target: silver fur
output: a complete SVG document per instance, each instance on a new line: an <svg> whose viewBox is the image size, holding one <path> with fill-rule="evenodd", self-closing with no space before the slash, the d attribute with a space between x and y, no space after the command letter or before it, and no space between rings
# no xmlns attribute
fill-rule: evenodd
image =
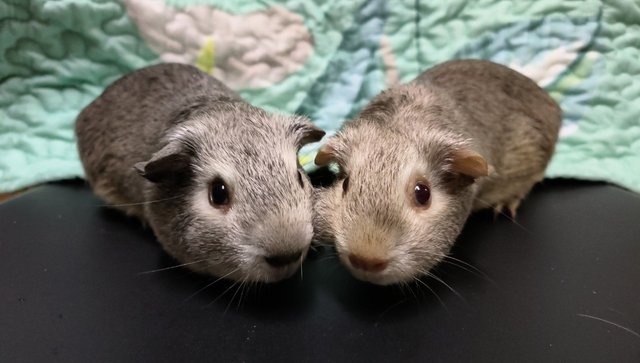
<svg viewBox="0 0 640 363"><path fill-rule="evenodd" d="M276 281L290 276L303 260L312 237L312 221L311 186L306 175L298 176L297 152L304 143L315 141L324 134L303 117L274 115L246 103L238 95L218 81L191 66L176 64L163 64L138 70L116 81L98 98L80 113L76 124L79 152L89 181L95 193L108 203L148 223L166 251L194 270L238 280L257 281ZM212 207L208 201L208 185L215 177L221 177L232 190L231 205L227 212ZM161 181L152 182L142 177L153 161L167 157L169 167L183 166L178 171L167 173ZM262 257L269 255L291 253L304 250L300 262L277 268L268 265Z"/></svg>
<svg viewBox="0 0 640 363"><path fill-rule="evenodd" d="M318 239L333 240L340 258L356 277L379 284L407 282L424 275L448 253L472 210L491 207L501 210L504 206L514 211L535 183L541 180L554 148L561 122L561 110L553 100L531 80L509 68L486 61L464 60L443 63L428 70L410 83L387 90L372 100L357 118L345 124L341 131L326 144L326 150L330 150L341 171L341 176L335 186L315 191L315 227ZM480 154L489 165L490 176L471 179L462 177L451 171L452 154L459 149L470 149ZM431 207L419 211L411 206L410 180L414 176L423 176L431 186ZM379 272L366 272L352 266L347 256L352 253L389 262L387 268ZM343 194L342 185L345 176L349 176L349 189Z"/></svg>

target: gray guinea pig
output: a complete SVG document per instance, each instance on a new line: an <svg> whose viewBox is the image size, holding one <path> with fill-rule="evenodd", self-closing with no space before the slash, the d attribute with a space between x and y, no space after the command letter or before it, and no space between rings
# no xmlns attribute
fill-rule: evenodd
<svg viewBox="0 0 640 363"><path fill-rule="evenodd" d="M506 208L513 213L535 183L541 180L557 140L562 114L557 104L530 79L506 67L486 61L461 60L447 62L429 69L412 82L382 92L353 120L349 122L319 150L315 160L318 166L336 162L340 170L337 183L326 189L318 190L315 198L317 238L333 240L340 258L357 278L379 284L404 283L427 274L432 267L445 258L472 210L491 207L498 211Z"/></svg>
<svg viewBox="0 0 640 363"><path fill-rule="evenodd" d="M165 250L180 261L196 271L237 280L270 282L290 277L305 258L313 234L311 197L312 186L297 161L297 152L302 145L320 140L324 134L303 117L275 115L250 105L219 81L191 66L178 64L161 64L138 70L123 77L112 84L77 117L76 126L79 153L87 178L95 193L108 203L148 223Z"/></svg>

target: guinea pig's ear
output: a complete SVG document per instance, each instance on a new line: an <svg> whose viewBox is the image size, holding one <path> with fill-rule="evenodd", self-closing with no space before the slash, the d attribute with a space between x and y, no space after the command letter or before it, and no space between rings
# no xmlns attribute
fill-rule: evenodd
<svg viewBox="0 0 640 363"><path fill-rule="evenodd" d="M331 143L327 143L320 148L317 153L314 161L316 165L321 166L325 166L332 162L337 162L336 154L335 150L332 146Z"/></svg>
<svg viewBox="0 0 640 363"><path fill-rule="evenodd" d="M299 148L307 144L320 141L324 136L326 132L313 125L310 120L304 117L296 117L294 121L290 126L289 131L294 135L296 140L296 144Z"/></svg>
<svg viewBox="0 0 640 363"><path fill-rule="evenodd" d="M475 179L480 177L489 176L490 167L484 158L478 153L470 149L462 148L463 149L458 149L452 152L450 170L453 172Z"/></svg>
<svg viewBox="0 0 640 363"><path fill-rule="evenodd" d="M139 174L150 181L156 183L167 181L175 180L184 174L188 169L190 162L190 157L184 151L179 142L175 141L169 143L159 151L153 154L150 160L143 162L136 163L134 167Z"/></svg>

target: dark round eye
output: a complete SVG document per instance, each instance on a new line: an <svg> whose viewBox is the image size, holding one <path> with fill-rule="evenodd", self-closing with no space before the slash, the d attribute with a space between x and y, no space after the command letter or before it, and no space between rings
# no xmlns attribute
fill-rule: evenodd
<svg viewBox="0 0 640 363"><path fill-rule="evenodd" d="M415 200L418 206L423 206L427 205L430 199L430 191L427 185L424 184L419 182L415 185L414 190Z"/></svg>
<svg viewBox="0 0 640 363"><path fill-rule="evenodd" d="M211 205L217 208L225 206L229 204L229 189L221 178L217 178L212 181L209 187L209 201Z"/></svg>
<svg viewBox="0 0 640 363"><path fill-rule="evenodd" d="M349 187L349 177L346 177L343 181L342 185L343 193L343 194L347 192Z"/></svg>
<svg viewBox="0 0 640 363"><path fill-rule="evenodd" d="M302 172L299 170L297 171L298 175L298 180L300 185L304 190L304 185Z"/></svg>

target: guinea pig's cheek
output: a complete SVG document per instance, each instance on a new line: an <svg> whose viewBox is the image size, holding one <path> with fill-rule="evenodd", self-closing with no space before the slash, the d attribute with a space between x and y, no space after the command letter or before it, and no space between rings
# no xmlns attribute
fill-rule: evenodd
<svg viewBox="0 0 640 363"><path fill-rule="evenodd" d="M262 276L264 273L261 268L262 250L258 247L246 244L238 246L237 265L238 263L237 269L249 280L262 281Z"/></svg>
<svg viewBox="0 0 640 363"><path fill-rule="evenodd" d="M447 193L436 188L433 188L430 193L430 203L428 208L422 209L415 209L418 215L427 216L436 216L440 215L447 209L451 202L451 197Z"/></svg>

